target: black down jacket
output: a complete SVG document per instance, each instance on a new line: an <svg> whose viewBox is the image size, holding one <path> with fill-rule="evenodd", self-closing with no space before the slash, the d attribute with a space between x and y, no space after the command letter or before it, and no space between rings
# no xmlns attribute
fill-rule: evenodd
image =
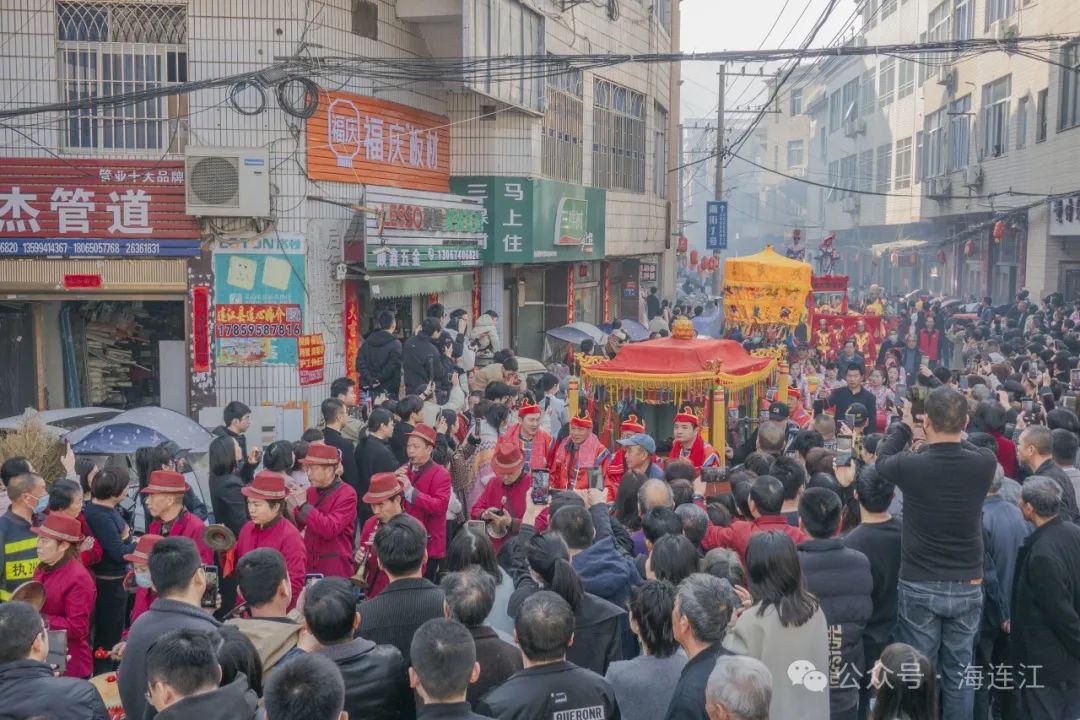
<svg viewBox="0 0 1080 720"><path fill-rule="evenodd" d="M360 380L361 388L375 393L386 392L389 397L397 398L401 380L402 358L402 344L396 337L386 330L376 330L369 334L361 345L357 356L356 367Z"/></svg>

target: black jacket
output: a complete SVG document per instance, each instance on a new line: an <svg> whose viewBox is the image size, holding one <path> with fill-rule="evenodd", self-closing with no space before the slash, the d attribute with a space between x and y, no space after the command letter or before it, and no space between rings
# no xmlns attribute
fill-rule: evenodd
<svg viewBox="0 0 1080 720"><path fill-rule="evenodd" d="M1064 470L1054 463L1051 458L1040 466L1033 474L1052 478L1058 483L1062 491L1062 517L1074 523L1080 522L1080 517L1074 485Z"/></svg>
<svg viewBox="0 0 1080 720"><path fill-rule="evenodd" d="M466 698L469 703L476 705L487 692L500 685L517 672L523 669L523 662L520 649L501 639L492 628L483 625L469 628L474 641L476 652L476 660L480 665L480 674L476 682L469 685Z"/></svg>
<svg viewBox="0 0 1080 720"><path fill-rule="evenodd" d="M432 704L424 705L417 713L418 720L491 720L491 719L473 712L469 702L447 704Z"/></svg>
<svg viewBox="0 0 1080 720"><path fill-rule="evenodd" d="M242 457L241 466L238 472L245 483L251 483L254 477L255 470L259 464L252 464L247 462L248 452L245 435L234 433L226 427L222 425L213 429L212 434L216 436L228 436L234 439L240 447Z"/></svg>
<svg viewBox="0 0 1080 720"><path fill-rule="evenodd" d="M406 449L407 436L416 428L411 424L403 420L395 423L393 435L388 443L398 463L395 469L400 466L409 462Z"/></svg>
<svg viewBox="0 0 1080 720"><path fill-rule="evenodd" d="M361 388L375 393L384 392L391 398L397 398L400 386L402 363L402 344L396 337L386 330L376 330L369 334L360 347L356 361L356 367Z"/></svg>
<svg viewBox="0 0 1080 720"><path fill-rule="evenodd" d="M1037 666L1038 670L1027 682L1038 682L1041 686L1074 681L1080 676L1080 528L1059 516L1034 531L1019 550L1011 601L1011 649L1013 668Z"/></svg>
<svg viewBox="0 0 1080 720"><path fill-rule="evenodd" d="M243 674L239 674L232 682L211 692L182 699L156 715L158 720L190 720L194 718L201 720L251 720L257 717L259 706L259 699L255 692L249 687L247 679Z"/></svg>
<svg viewBox="0 0 1080 720"><path fill-rule="evenodd" d="M109 720L109 716L101 697L90 683L81 679L54 676L51 666L41 662L28 659L0 664L0 720L19 720L35 716L47 717L51 720Z"/></svg>
<svg viewBox="0 0 1080 720"><path fill-rule="evenodd" d="M850 709L858 704L858 681L866 670L864 661L863 632L873 613L873 582L869 561L861 552L845 547L839 539L809 539L797 547L808 590L818 598L829 627L830 639L830 666L844 668L830 691L830 707L833 713ZM839 648L835 648L833 641L839 635ZM845 682L844 672L851 673Z"/></svg>
<svg viewBox="0 0 1080 720"><path fill-rule="evenodd" d="M561 661L525 669L515 674L503 684L486 695L477 707L477 713L501 720L553 720L557 718L588 718L592 720L618 720L620 713L613 690L602 676L566 661Z"/></svg>
<svg viewBox="0 0 1080 720"><path fill-rule="evenodd" d="M370 486L370 479L374 474L382 472L393 472L404 463L399 462L388 441L369 434L365 431L361 433L361 437L356 445L355 458L358 482L357 493L360 501L359 516L360 526L372 514L370 508L362 499Z"/></svg>
<svg viewBox="0 0 1080 720"><path fill-rule="evenodd" d="M356 451L354 444L343 436L339 431L325 426L323 430L325 443L339 450L343 471L342 480L356 490L359 498L361 496L359 478L355 455Z"/></svg>
<svg viewBox="0 0 1080 720"><path fill-rule="evenodd" d="M413 697L407 682L407 668L400 652L394 646L377 644L362 638L356 638L349 643L321 648L318 652L334 662L340 669L346 690L345 709L351 718L369 718L373 720L392 720L413 715Z"/></svg>
<svg viewBox="0 0 1080 720"><path fill-rule="evenodd" d="M241 529L248 519L246 500L242 493L244 482L238 475L230 474L222 476L210 476L209 481L210 497L215 523L226 525L238 538Z"/></svg>
<svg viewBox="0 0 1080 720"><path fill-rule="evenodd" d="M405 393L419 395L424 391L429 382L436 380L441 366L441 353L432 337L420 332L408 339L404 345L402 355L402 364Z"/></svg>
<svg viewBox="0 0 1080 720"><path fill-rule="evenodd" d="M222 624L202 609L173 599L159 598L154 601L149 610L142 614L130 628L124 655L117 672L119 689L126 716L135 720L151 720L157 713L145 698L147 683L145 671L145 660L150 647L163 635L171 630L186 629L208 631L216 631Z"/></svg>
<svg viewBox="0 0 1080 720"><path fill-rule="evenodd" d="M707 717L705 707L705 692L709 676L721 656L732 654L717 642L697 655L684 666L668 707L665 720L703 720Z"/></svg>
<svg viewBox="0 0 1080 720"><path fill-rule="evenodd" d="M448 402L450 393L454 385L455 369L456 365L453 359L440 352L440 356L435 364L436 375L434 379L435 383L435 402L443 406Z"/></svg>
<svg viewBox="0 0 1080 720"><path fill-rule="evenodd" d="M444 617L444 596L440 588L424 578L408 578L392 582L376 597L361 604L360 608L361 620L357 635L376 643L393 645L399 650L407 667L410 661L410 646L415 631L427 620Z"/></svg>

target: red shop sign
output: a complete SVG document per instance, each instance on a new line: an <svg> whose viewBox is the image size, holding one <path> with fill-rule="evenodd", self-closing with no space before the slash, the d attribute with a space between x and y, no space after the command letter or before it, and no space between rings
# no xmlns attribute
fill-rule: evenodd
<svg viewBox="0 0 1080 720"><path fill-rule="evenodd" d="M209 331L210 319L210 291L207 285L192 286L192 372L203 373L210 371L210 335Z"/></svg>
<svg viewBox="0 0 1080 720"><path fill-rule="evenodd" d="M298 377L299 385L304 386L317 384L324 381L324 371L325 349L322 334L303 335L298 337Z"/></svg>
<svg viewBox="0 0 1080 720"><path fill-rule="evenodd" d="M63 276L62 284L64 288L69 290L90 289L100 289L102 286L102 276L89 274L69 274Z"/></svg>
<svg viewBox="0 0 1080 720"><path fill-rule="evenodd" d="M33 158L6 158L0 165L0 236L8 238L117 239L198 239L201 235L195 218L186 214L184 161L150 159L142 160Z"/></svg>

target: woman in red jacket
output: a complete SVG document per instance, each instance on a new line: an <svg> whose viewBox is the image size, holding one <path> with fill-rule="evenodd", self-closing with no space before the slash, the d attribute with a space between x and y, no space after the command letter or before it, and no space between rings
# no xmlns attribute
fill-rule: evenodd
<svg viewBox="0 0 1080 720"><path fill-rule="evenodd" d="M397 475L387 472L372 474L368 492L361 499L372 508L373 515L365 523L362 529L359 546L354 560L365 570L357 583L365 589L365 595L367 599L375 598L389 583L389 578L379 565L374 544L374 537L377 530L398 515L404 512L404 501L402 485Z"/></svg>
<svg viewBox="0 0 1080 720"><path fill-rule="evenodd" d="M148 563L150 553L156 543L164 538L160 535L148 534L140 537L133 551L123 556L125 560L132 563L133 572L124 580L129 589L132 583L135 587L135 598L127 628L123 632L121 642L114 646L110 654L112 658L119 662L122 658L129 629L140 615L146 612L157 597L152 585Z"/></svg>
<svg viewBox="0 0 1080 720"><path fill-rule="evenodd" d="M84 495L81 486L72 480L61 478L54 481L49 489L48 513L61 513L79 521L82 534L84 538L79 547L81 561L85 567L89 568L97 564L103 558L103 551L101 545L96 542L82 512L84 504Z"/></svg>
<svg viewBox="0 0 1080 720"><path fill-rule="evenodd" d="M51 631L66 631L68 660L64 674L69 677L89 678L93 670L93 661L89 641L90 623L96 600L96 585L93 577L80 561L78 547L83 538L79 521L62 513L49 514L42 525L31 530L38 536L37 553L39 564L33 578L45 586L45 602L41 612Z"/></svg>
<svg viewBox="0 0 1080 720"><path fill-rule="evenodd" d="M425 576L433 581L438 575L441 563L446 553L446 516L451 490L451 480L448 470L431 459L437 436L433 428L425 424L419 424L407 435L406 450L411 462L397 471L406 501L405 510L424 526L428 534L428 564Z"/></svg>
<svg viewBox="0 0 1080 720"><path fill-rule="evenodd" d="M242 492L247 499L247 507L250 520L242 528L236 547L236 558L238 562L247 552L262 547L269 547L281 553L286 562L292 593L292 600L288 609L293 608L303 588L306 565L306 550L300 532L292 522L286 503L288 495L284 478L280 473L263 470L257 474L251 484L243 488Z"/></svg>
<svg viewBox="0 0 1080 720"><path fill-rule="evenodd" d="M323 444L311 444L302 462L311 484L306 490L301 489L290 497L290 504L296 506L294 511L298 527L304 531L304 543L307 550L307 573L320 573L328 577L351 577L354 573L352 552L358 506L356 490L336 476L341 460L337 448Z"/></svg>

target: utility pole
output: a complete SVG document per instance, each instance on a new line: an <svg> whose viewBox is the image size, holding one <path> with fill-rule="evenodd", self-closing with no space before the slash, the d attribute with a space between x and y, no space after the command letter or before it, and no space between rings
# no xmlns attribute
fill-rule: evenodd
<svg viewBox="0 0 1080 720"><path fill-rule="evenodd" d="M716 153L715 188L714 199L718 201L723 200L723 176L725 133L725 101L726 79L725 64L721 63L719 68L718 77L717 130ZM720 295L722 291L722 274L719 268L713 275L713 289L714 295ZM713 255L720 256L720 250L714 250Z"/></svg>

